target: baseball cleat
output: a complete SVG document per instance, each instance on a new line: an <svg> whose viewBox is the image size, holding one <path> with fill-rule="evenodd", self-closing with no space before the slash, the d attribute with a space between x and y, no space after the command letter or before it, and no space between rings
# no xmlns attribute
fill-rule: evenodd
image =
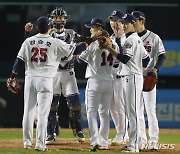
<svg viewBox="0 0 180 154"><path fill-rule="evenodd" d="M125 146L122 150L121 152L130 153L139 153L139 150L134 149L128 146Z"/></svg>
<svg viewBox="0 0 180 154"><path fill-rule="evenodd" d="M95 144L97 145L91 145L90 150L88 151L92 152L96 152L99 148L99 145Z"/></svg>
<svg viewBox="0 0 180 154"><path fill-rule="evenodd" d="M35 148L36 151L44 151L42 152L48 151L52 151L46 148L44 149L37 146Z"/></svg>
<svg viewBox="0 0 180 154"><path fill-rule="evenodd" d="M101 150L107 150L108 148L108 146L98 146L98 149Z"/></svg>
<svg viewBox="0 0 180 154"><path fill-rule="evenodd" d="M28 145L24 145L24 149L31 149L32 146Z"/></svg>
<svg viewBox="0 0 180 154"><path fill-rule="evenodd" d="M56 140L54 136L52 135L48 135L48 136L45 142L46 145L54 144Z"/></svg>
<svg viewBox="0 0 180 154"><path fill-rule="evenodd" d="M111 142L112 147L113 146L125 144L125 142L121 139L117 137L115 137Z"/></svg>
<svg viewBox="0 0 180 154"><path fill-rule="evenodd" d="M75 135L78 141L81 143L85 141L85 136L83 132L84 131L80 131L76 132L76 135Z"/></svg>

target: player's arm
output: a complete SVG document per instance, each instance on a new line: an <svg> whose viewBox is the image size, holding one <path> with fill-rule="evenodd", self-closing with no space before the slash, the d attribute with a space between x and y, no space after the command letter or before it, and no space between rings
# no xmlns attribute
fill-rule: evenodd
<svg viewBox="0 0 180 154"><path fill-rule="evenodd" d="M83 52L82 51L86 50L87 46L87 44L83 42L78 44L77 45L74 51L73 55L79 55Z"/></svg>
<svg viewBox="0 0 180 154"><path fill-rule="evenodd" d="M160 54L158 57L158 58L157 62L152 71L155 72L157 72L161 67L164 63L166 59L166 58L165 54Z"/></svg>
<svg viewBox="0 0 180 154"><path fill-rule="evenodd" d="M120 54L120 51L122 51L122 47L120 42L122 42L120 40L122 39L120 37L116 37L115 40L115 41L117 44L119 48L118 49ZM119 60L116 60L114 63L113 67L116 68L119 66Z"/></svg>
<svg viewBox="0 0 180 154"><path fill-rule="evenodd" d="M162 41L158 35L156 35L155 42L156 42L155 47L156 52L158 56L156 65L154 67L152 70L152 72L157 73L161 67L164 63L166 59L166 57L165 52L166 54L164 46L162 42Z"/></svg>
<svg viewBox="0 0 180 154"><path fill-rule="evenodd" d="M24 62L22 59L18 58L17 58L14 63L12 71L10 78L8 78L6 83L8 90L9 91L10 91L15 94L18 94L19 90L21 90L21 86L19 82L16 77L20 69Z"/></svg>
<svg viewBox="0 0 180 154"><path fill-rule="evenodd" d="M120 49L120 52L119 52L114 49L113 49L111 45L108 45L106 48L110 53L120 61L125 64L131 59L131 57L127 55L124 55Z"/></svg>
<svg viewBox="0 0 180 154"><path fill-rule="evenodd" d="M146 68L150 60L150 57L148 56L142 60L143 66L145 68Z"/></svg>
<svg viewBox="0 0 180 154"><path fill-rule="evenodd" d="M13 66L12 71L10 78L13 79L16 77L22 65L24 65L24 61L21 59L17 57L15 61Z"/></svg>

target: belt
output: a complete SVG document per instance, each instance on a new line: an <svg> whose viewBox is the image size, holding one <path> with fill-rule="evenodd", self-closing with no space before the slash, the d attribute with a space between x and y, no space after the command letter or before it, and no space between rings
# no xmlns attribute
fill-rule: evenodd
<svg viewBox="0 0 180 154"><path fill-rule="evenodd" d="M117 75L116 78L119 79L117 78L121 78L125 77L125 75L119 76L121 75Z"/></svg>

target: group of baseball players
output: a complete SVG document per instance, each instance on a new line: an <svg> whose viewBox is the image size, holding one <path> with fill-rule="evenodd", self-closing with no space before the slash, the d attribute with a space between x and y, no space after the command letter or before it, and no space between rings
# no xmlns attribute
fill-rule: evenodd
<svg viewBox="0 0 180 154"><path fill-rule="evenodd" d="M25 150L32 148L33 132L33 126L35 114L37 110L37 117L36 140L35 150L42 151L47 151L46 145L54 143L59 132L58 113L59 102L61 94L65 96L69 110L69 123L74 135L80 143L85 142L85 137L83 130L81 115L81 107L77 83L74 70L74 60L82 64L87 63L85 78L87 79L85 95L85 101L87 116L90 141L90 151L105 150L110 145L122 145L128 144L121 150L124 152L138 152L148 146L153 150L157 149L159 130L156 114L156 86L151 92L143 92L143 76L152 71L156 74L165 61L165 49L159 36L145 28L146 18L143 12L135 11L125 14L118 10L113 11L108 18L113 32L111 38L111 44L101 47L96 39L104 32L105 24L102 18L93 18L89 23L85 24L85 28L89 28L91 36L89 38L81 36L71 29L65 29L65 25L69 17L66 11L61 7L56 7L48 17L42 16L37 19L36 25L39 33L30 37L29 33L34 26L30 23L25 24L26 37L14 63L11 76L9 80L16 78L21 66L25 63L24 109L23 122L23 142ZM115 138L109 142L108 138L109 134L110 122L109 120L110 116L110 112L117 132ZM149 140L147 140L144 113L146 109L149 129ZM100 122L100 126L98 129L98 123L97 116L99 116ZM80 40L78 43L73 40Z"/></svg>

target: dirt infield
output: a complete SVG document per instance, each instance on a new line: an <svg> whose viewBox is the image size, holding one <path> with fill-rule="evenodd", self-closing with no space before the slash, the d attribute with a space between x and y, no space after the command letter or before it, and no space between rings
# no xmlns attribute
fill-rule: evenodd
<svg viewBox="0 0 180 154"><path fill-rule="evenodd" d="M61 138L57 138L56 144L46 146L52 151L58 151L62 150L71 151L82 151L86 152L89 151L89 141L87 138L84 143L81 143L77 142L75 138L67 138L69 139ZM0 149L21 149L23 148L22 139L18 139L20 140L0 140ZM172 144L168 144L159 143L158 147L160 147L161 148L157 151L160 152L165 152L169 153L174 152L180 152L180 144L176 144L170 145ZM123 145L119 146L109 146L109 149L105 151L110 152L120 152L123 146L125 146L126 145ZM161 130L161 132L171 132L176 130ZM142 150L145 152L152 152L152 151L148 149L146 150ZM31 148L34 149L34 146ZM34 138L34 142L35 144L35 140ZM179 133L179 130L178 131Z"/></svg>
<svg viewBox="0 0 180 154"><path fill-rule="evenodd" d="M48 145L47 147L52 151L58 151L62 150L71 151L80 151L85 152L89 151L89 141L87 140L83 143L79 143L74 139L60 139L58 138L56 143L52 145ZM0 149L21 149L23 148L22 141L23 140L1 140L0 143ZM160 149L159 148L158 152L169 152L167 153L174 152L180 152L180 144L174 144L174 149ZM105 151L110 152L120 152L122 148L125 145L120 145L122 146L109 146L109 149ZM142 150L145 152L151 152L153 151L146 149L148 150ZM169 145L165 144L166 147ZM33 145L32 150L34 147ZM171 148L170 145L169 148ZM163 146L161 147L163 148Z"/></svg>

